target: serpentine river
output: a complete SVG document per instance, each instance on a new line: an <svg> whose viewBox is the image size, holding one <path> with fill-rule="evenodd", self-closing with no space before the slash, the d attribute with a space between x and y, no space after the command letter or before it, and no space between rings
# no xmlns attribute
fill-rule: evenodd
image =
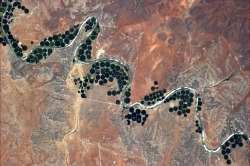
<svg viewBox="0 0 250 166"><path fill-rule="evenodd" d="M229 154L230 150L229 146L243 145L242 138L248 143L250 139L247 134L240 132L231 133L217 148L211 149L206 145L206 134L202 118L200 114L202 102L199 94L196 90L189 87L179 87L166 94L166 90L160 90L158 94L152 94L159 97L157 99L151 102L148 101L149 96L145 96L144 101L130 103L130 91L133 75L132 70L129 65L122 61L115 58L103 58L92 60L91 57L92 43L97 37L100 30L99 24L97 19L94 15L87 18L80 24L75 26L63 34L56 35L41 42L40 45L35 47L24 56L23 52L28 48L24 45L19 45L18 40L13 37L10 37L11 33L8 26L8 20L11 20L10 14L12 9L20 5L19 3L7 1L1 17L1 28L3 39L3 43L8 44L14 54L19 57L22 61L30 63L38 63L47 56L53 53L53 50L60 49L64 49L71 46L85 28L86 36L82 42L75 48L73 59L74 63L80 63L84 65L93 65L89 77L85 82L79 79L75 79L75 84L80 86L81 94L82 98L86 98L85 92L89 81L92 85L95 82L102 85L108 82L106 81L112 82L114 76L119 83L119 90L116 92L110 92L109 96L113 93L120 93L121 97L116 104L120 104L124 110L129 109L131 113L125 116L129 126L132 115L136 114L133 112L134 108L148 109L152 109L171 100L180 99L180 107L184 107L185 109L181 108L182 112L178 110L178 115L182 115L186 116L189 112L187 107L192 105L193 99L194 97L195 109L195 113L198 119L197 126L198 128L197 133L201 133L202 142L201 142L206 151L210 153L215 153L221 150L223 155ZM97 77L100 77L100 72L104 72L107 76L100 81ZM137 109L138 113L142 111L145 116L145 110ZM141 123L141 119L133 120L132 116L132 120ZM231 162L228 158L226 163L230 164ZM146 122L145 118L142 123L142 125ZM174 111L173 109L170 108L170 112ZM189 95L189 97L184 97Z"/></svg>

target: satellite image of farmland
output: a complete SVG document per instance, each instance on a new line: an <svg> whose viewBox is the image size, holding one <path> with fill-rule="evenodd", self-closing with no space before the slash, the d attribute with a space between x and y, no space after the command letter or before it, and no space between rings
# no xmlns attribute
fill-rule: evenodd
<svg viewBox="0 0 250 166"><path fill-rule="evenodd" d="M0 62L1 72L0 82L1 90L0 132L1 140L0 166L224 166L228 165L239 166L250 166L250 114L249 25L249 0L243 0L1 0Z"/></svg>

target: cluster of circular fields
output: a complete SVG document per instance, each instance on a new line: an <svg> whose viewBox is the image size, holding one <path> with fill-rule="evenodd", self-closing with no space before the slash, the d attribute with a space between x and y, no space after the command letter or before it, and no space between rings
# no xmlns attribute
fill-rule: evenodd
<svg viewBox="0 0 250 166"><path fill-rule="evenodd" d="M128 68L126 66L122 66L115 61L103 60L95 60L97 61L93 62L91 67L89 70L88 76L85 78L75 78L74 81L75 85L78 86L79 90L78 93L80 93L82 98L86 98L86 91L91 89L90 88L90 84L99 84L97 85L103 86L110 82L117 81L118 87L118 89L112 91L108 91L107 94L109 96L115 96L120 94L128 84L129 83L129 79L128 72L127 73ZM124 100L125 103L130 103L130 98L128 101L128 97L125 97ZM117 100L116 103L119 104L121 103L120 100ZM128 89L126 94L130 93L129 92L129 89Z"/></svg>
<svg viewBox="0 0 250 166"><path fill-rule="evenodd" d="M125 115L125 119L127 119L127 125L130 125L131 123L131 121L133 121L137 123L141 123L142 127L143 126L147 119L149 115L147 114L146 110L137 108L136 109L132 107L130 107L127 112L129 112Z"/></svg>
<svg viewBox="0 0 250 166"><path fill-rule="evenodd" d="M246 141L248 141L248 137L244 134L235 134L231 136L226 142L221 145L221 150L222 148L221 154L225 157L222 157L226 160L227 164L231 164L231 161L229 156L232 150L233 149L237 147L242 147L243 145L243 140Z"/></svg>
<svg viewBox="0 0 250 166"><path fill-rule="evenodd" d="M144 96L144 98L140 100L140 103L144 105L149 105L147 106L153 105L158 101L160 101L164 99L164 95L165 95L167 91L166 89L158 90L156 90L160 88L156 85L158 85L158 81L154 81L154 86L151 87L151 89L152 93L150 93Z"/></svg>
<svg viewBox="0 0 250 166"><path fill-rule="evenodd" d="M26 45L22 44L21 43L11 32L9 25L12 22L14 14L13 16L13 14L16 9L21 10L26 14L30 13L29 12L29 9L28 9L18 1L14 1L10 0L9 1L1 3L1 14L2 12L1 21L1 33L3 36L4 37L0 37L0 43L4 46L6 46L8 44L12 50L18 57L22 57L23 56L25 51L28 49Z"/></svg>
<svg viewBox="0 0 250 166"><path fill-rule="evenodd" d="M79 61L83 62L91 59L92 48L92 44L93 42L97 37L100 31L100 28L99 23L98 23L96 18L94 17L93 17L86 22L85 31L86 32L90 31L90 34L88 35L87 36L76 49L75 51L76 53L74 61L76 60Z"/></svg>
<svg viewBox="0 0 250 166"><path fill-rule="evenodd" d="M0 43L4 46L9 45L11 49L15 54L16 56L29 63L39 63L42 59L46 59L46 57L52 54L55 49L60 49L65 48L71 45L78 35L81 28L87 22L85 29L86 32L95 29L95 30L89 38L84 40L84 42L90 45L89 40L93 40L96 39L99 32L99 25L97 22L95 17L89 17L81 24L74 25L63 33L55 34L49 37L45 38L36 46L30 51L28 51L28 47L16 38L11 32L9 25L13 19L13 13L15 9L23 10L23 12L27 14L29 13L29 9L28 9L18 1L9 0L1 3L1 13L2 11L1 20L1 32L4 37L0 37ZM91 55L91 51L88 56L90 60ZM93 47L86 47L91 50ZM89 26L93 24L93 27ZM33 44L33 41L30 43Z"/></svg>
<svg viewBox="0 0 250 166"><path fill-rule="evenodd" d="M27 62L34 63L34 62L37 63L44 58L45 60L47 56L52 54L53 50L57 48L64 48L68 46L76 37L79 31L79 26L80 26L79 24L72 27L68 30L61 34L54 34L54 35L44 39L41 41L39 46L34 48L29 54L26 60Z"/></svg>

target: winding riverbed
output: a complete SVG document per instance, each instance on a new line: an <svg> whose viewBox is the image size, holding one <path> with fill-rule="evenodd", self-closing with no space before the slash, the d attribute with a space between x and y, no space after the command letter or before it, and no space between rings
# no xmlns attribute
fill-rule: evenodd
<svg viewBox="0 0 250 166"><path fill-rule="evenodd" d="M155 104L147 106L138 102L137 102L130 104L125 104L123 101L125 94L126 91L131 87L133 75L132 69L130 67L127 63L117 59L113 57L99 58L101 59L92 60L80 61L77 56L77 51L80 46L83 43L81 42L75 49L73 57L76 63L80 63L84 65L87 64L93 64L97 62L106 61L117 64L127 69L128 77L129 75L128 83L123 89L121 93L121 105L123 109L125 109L136 106L139 106L146 109L152 109L164 103L164 100L171 96L172 95L176 92L181 90L184 89L188 90L193 93L196 99L196 106L195 113L201 125L202 131L201 136L202 140L202 144L206 151L210 153L214 153L218 152L221 148L221 146L225 144L229 139L235 135L243 135L247 137L247 141L250 141L250 139L247 134L246 134L242 132L236 132L231 134L224 140L222 142L219 146L213 149L207 147L206 143L206 134L203 121L199 110L197 109L198 105L198 98L199 94L198 93L195 89L188 87L180 87L169 92L161 101L157 101ZM67 47L71 46L82 32L82 30L87 21L94 17L95 16L91 16L87 18L80 24L79 30L75 38L66 46L62 48L53 47L37 46L32 49L27 55L27 56L19 58L23 61L26 61L34 50L38 48L45 48L60 49L64 49ZM11 43L8 37L3 28L3 26L1 26L2 34L6 38L8 43ZM95 26L91 31L87 33L85 38L83 41L92 34L93 30ZM15 55L15 53L14 49L11 44L9 44L10 48ZM5 10L2 15L2 18L4 18L5 15L7 10ZM3 25L3 19L2 19L1 20L1 25ZM7 3L9 4L8 0Z"/></svg>

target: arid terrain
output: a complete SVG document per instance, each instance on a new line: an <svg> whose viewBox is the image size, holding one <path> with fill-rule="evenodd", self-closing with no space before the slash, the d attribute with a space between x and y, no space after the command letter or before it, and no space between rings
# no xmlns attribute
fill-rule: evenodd
<svg viewBox="0 0 250 166"><path fill-rule="evenodd" d="M28 46L30 50L45 38L64 31L74 25L79 24L88 16L93 15L97 17L100 25L100 34L93 44L92 58L96 59L107 57L113 57L127 63L133 71L133 77L131 91L131 103L138 101L148 94L156 79L161 89L166 88L168 92L183 86L190 87L198 91L203 102L201 115L206 133L206 145L211 148L216 148L232 133L241 131L249 135L249 108L250 104L249 81L249 2L245 0L98 0L21 0L22 4L29 8L29 14L24 14L18 10L14 12L14 18L10 26L11 31L20 41ZM107 91L117 88L116 82L109 83L104 86L95 85L87 92L88 98L84 99L79 95L73 81L75 77L85 77L91 66L73 62L73 55L76 47L84 37L84 31L82 36L73 43L70 47L54 51L51 55L37 64L23 62L11 51L9 46L0 45L1 61L1 165L6 166L38 166L42 165L61 166L67 165L78 166L169 166L220 166L227 165L220 151L216 153L208 153L201 144L201 135L195 132L195 122L196 118L194 105L186 118L172 114L168 111L170 106L177 103L163 104L148 111L149 117L144 126L138 124L128 126L122 112L122 107L114 102L121 96L107 96ZM243 147L233 149L229 156L232 161L231 165L240 166L248 166L250 162L249 143L244 143Z"/></svg>

